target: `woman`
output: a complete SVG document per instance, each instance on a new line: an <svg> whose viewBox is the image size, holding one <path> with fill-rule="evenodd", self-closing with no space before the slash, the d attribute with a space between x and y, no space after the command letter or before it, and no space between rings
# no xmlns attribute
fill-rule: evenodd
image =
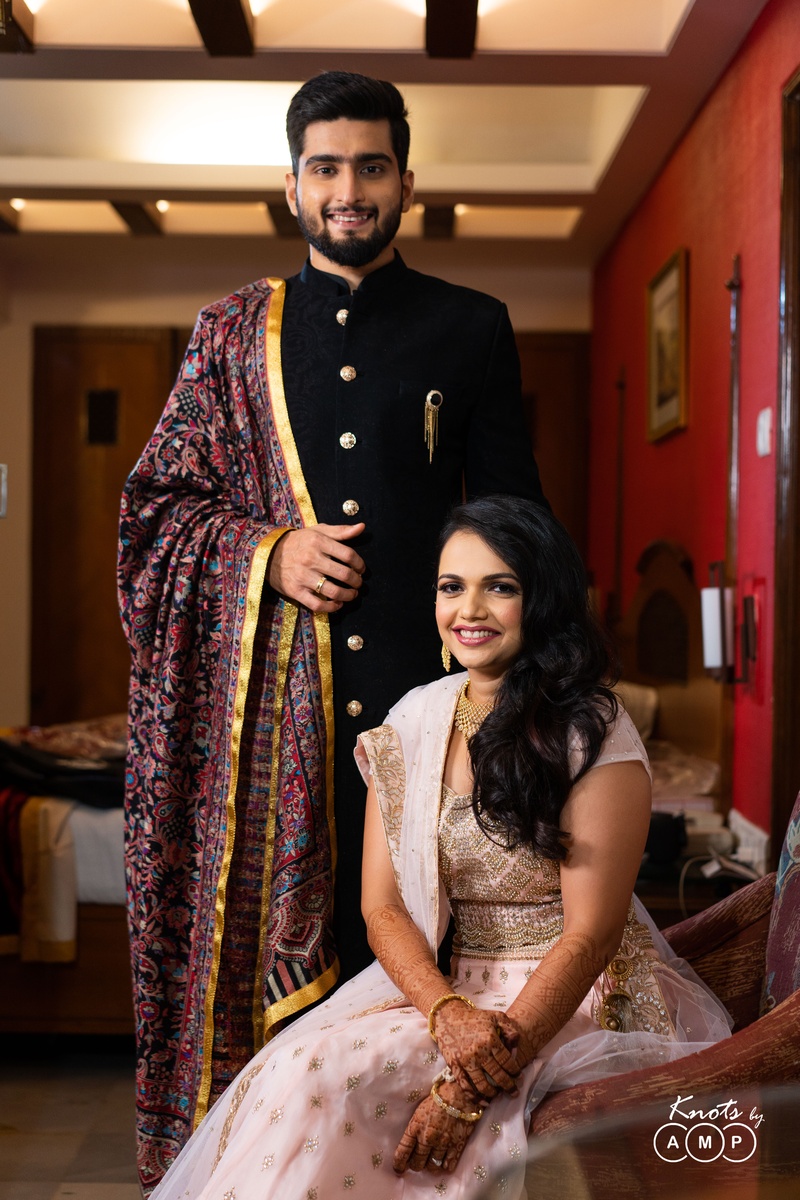
<svg viewBox="0 0 800 1200"><path fill-rule="evenodd" d="M577 551L556 519L533 503L494 496L457 508L442 535L435 610L446 662L453 655L467 670L410 692L391 710L386 724L362 736L356 753L368 786L362 904L376 963L264 1047L222 1097L154 1194L155 1198L322 1200L348 1191L375 1200L473 1195L489 1178L502 1197L519 1194L530 1111L546 1092L595 1077L680 1057L728 1034L728 1016L634 906L631 895L648 828L650 789L646 756L634 728L608 688L609 656L588 608L585 578ZM434 957L452 910L456 928L451 977L440 974Z"/></svg>

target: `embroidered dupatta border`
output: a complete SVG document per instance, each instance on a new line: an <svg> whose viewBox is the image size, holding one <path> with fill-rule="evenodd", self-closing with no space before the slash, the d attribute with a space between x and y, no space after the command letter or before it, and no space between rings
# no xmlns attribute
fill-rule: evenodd
<svg viewBox="0 0 800 1200"><path fill-rule="evenodd" d="M253 647L270 556L286 528L276 529L261 541L253 554L248 581L230 741L231 774L226 802L227 827L223 858L217 890L212 961L204 1009L203 1065L193 1125L196 1129L207 1112L211 1086L214 1027L213 1014L224 930L227 881L233 853L236 827L235 799L237 789L241 737L252 664ZM265 280L272 290L268 302L266 326L266 365L269 402L292 489L304 525L316 524L316 517L297 453L283 390L280 342L286 282L272 278ZM270 795L272 800L265 855L258 959L254 997L254 1033L264 1041L270 1037L269 1029L279 1020L321 998L335 983L340 969L336 960L322 976L259 1014L263 981L262 954L270 903L276 810L274 802L279 770L279 745L273 745ZM327 812L333 872L336 860L335 828L333 818L333 686L328 615L313 614L326 734L326 770ZM298 614L297 606L286 600L282 615L273 716L273 738L279 742L281 716L290 655Z"/></svg>

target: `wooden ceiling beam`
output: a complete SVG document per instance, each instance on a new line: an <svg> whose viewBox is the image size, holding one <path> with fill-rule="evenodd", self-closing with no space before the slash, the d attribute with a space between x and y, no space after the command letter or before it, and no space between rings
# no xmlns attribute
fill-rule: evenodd
<svg viewBox="0 0 800 1200"><path fill-rule="evenodd" d="M424 209L423 220L423 236L427 239L449 239L454 236L455 224L455 213L453 205L426 204Z"/></svg>
<svg viewBox="0 0 800 1200"><path fill-rule="evenodd" d="M5 234L14 234L19 233L19 217L17 212L7 201L0 201L0 235Z"/></svg>
<svg viewBox="0 0 800 1200"><path fill-rule="evenodd" d="M469 59L474 54L477 30L478 0L426 0L426 52L430 58L459 59Z"/></svg>
<svg viewBox="0 0 800 1200"><path fill-rule="evenodd" d="M0 0L0 53L31 53L34 48L34 17L23 0Z"/></svg>
<svg viewBox="0 0 800 1200"><path fill-rule="evenodd" d="M292 214L284 199L283 201L271 202L267 201L267 208L278 238L297 239L301 236L296 217Z"/></svg>
<svg viewBox="0 0 800 1200"><path fill-rule="evenodd" d="M162 216L155 205L148 203L125 201L111 201L112 206L128 227L133 236L161 236L163 232Z"/></svg>
<svg viewBox="0 0 800 1200"><path fill-rule="evenodd" d="M207 51L211 57L240 57L253 56L255 47L254 34L254 20L249 0L189 0L190 9Z"/></svg>

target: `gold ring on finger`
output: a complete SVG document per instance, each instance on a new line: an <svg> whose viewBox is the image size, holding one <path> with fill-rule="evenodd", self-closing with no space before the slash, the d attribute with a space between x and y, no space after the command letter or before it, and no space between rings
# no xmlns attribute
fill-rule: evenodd
<svg viewBox="0 0 800 1200"><path fill-rule="evenodd" d="M319 579L314 589L315 594L321 597L323 596L323 588L326 582L326 576L322 575Z"/></svg>

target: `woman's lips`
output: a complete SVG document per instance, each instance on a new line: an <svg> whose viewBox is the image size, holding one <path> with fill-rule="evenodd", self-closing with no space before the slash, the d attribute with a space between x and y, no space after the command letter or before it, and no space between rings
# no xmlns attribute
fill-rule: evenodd
<svg viewBox="0 0 800 1200"><path fill-rule="evenodd" d="M489 641L499 636L498 631L484 627L473 629L469 629L465 627L453 628L453 633L459 643L465 646L477 646L485 644Z"/></svg>

